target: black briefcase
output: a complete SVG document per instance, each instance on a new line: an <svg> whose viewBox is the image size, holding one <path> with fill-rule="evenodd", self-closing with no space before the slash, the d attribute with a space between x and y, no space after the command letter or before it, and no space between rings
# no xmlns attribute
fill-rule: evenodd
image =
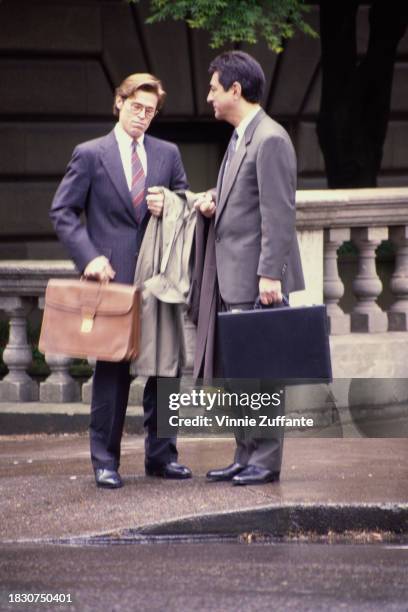
<svg viewBox="0 0 408 612"><path fill-rule="evenodd" d="M332 382L332 375L326 307L322 305L313 306L291 307L283 306L235 312L218 312L218 343L225 378L256 379L264 379L275 380L289 385Z"/></svg>

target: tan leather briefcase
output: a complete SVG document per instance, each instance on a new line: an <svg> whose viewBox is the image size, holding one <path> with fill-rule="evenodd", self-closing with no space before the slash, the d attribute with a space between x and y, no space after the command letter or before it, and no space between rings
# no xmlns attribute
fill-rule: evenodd
<svg viewBox="0 0 408 612"><path fill-rule="evenodd" d="M39 344L40 350L44 353L65 355L75 357L92 357L106 361L128 361L136 358L139 350L140 324L140 293L134 286L116 283L105 284L91 281L52 279L47 284L44 313Z"/></svg>

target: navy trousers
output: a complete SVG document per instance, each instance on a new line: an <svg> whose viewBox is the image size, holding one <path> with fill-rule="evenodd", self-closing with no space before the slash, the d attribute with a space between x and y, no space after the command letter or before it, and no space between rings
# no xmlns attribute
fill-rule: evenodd
<svg viewBox="0 0 408 612"><path fill-rule="evenodd" d="M102 468L118 470L120 463L121 442L128 400L131 378L129 372L129 362L120 362L116 363L97 361L93 381L90 427L90 438L91 458L94 469ZM149 377L145 386L143 400L145 436L145 462L152 467L159 466L177 460L176 438L157 438L157 410L161 408L157 404L157 377ZM177 392L179 383L178 379L174 378L174 391Z"/></svg>

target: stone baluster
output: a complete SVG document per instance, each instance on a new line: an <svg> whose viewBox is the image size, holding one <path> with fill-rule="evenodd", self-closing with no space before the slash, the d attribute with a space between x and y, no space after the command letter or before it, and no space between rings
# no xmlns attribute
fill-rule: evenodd
<svg viewBox="0 0 408 612"><path fill-rule="evenodd" d="M45 381L40 384L40 401L47 403L63 403L79 401L80 397L80 391L78 383L72 377L69 373L69 368L73 361L73 359L64 355L51 354L47 353L45 359L51 371L51 373ZM45 298L41 296L38 300L38 306L40 310L44 310Z"/></svg>
<svg viewBox="0 0 408 612"><path fill-rule="evenodd" d="M93 378L93 374L82 386L82 401L83 403L90 404L92 400L92 392ZM96 359L92 358L88 358L87 360L93 371L94 371L96 364Z"/></svg>
<svg viewBox="0 0 408 612"><path fill-rule="evenodd" d="M136 376L132 381L130 387L128 405L135 405L139 406L142 405L143 399L144 388L147 378L140 376ZM82 402L86 404L90 404L92 400L93 375L82 386ZM95 370L96 360L94 359L88 358L88 362L92 369Z"/></svg>
<svg viewBox="0 0 408 612"><path fill-rule="evenodd" d="M396 251L395 266L394 272L391 279L390 286L391 292L395 297L395 301L388 313L389 331L408 331L408 226L396 226L389 229L389 234Z"/></svg>
<svg viewBox="0 0 408 612"><path fill-rule="evenodd" d="M385 227L368 227L366 228L353 228L351 232L351 239L358 249L359 253L358 266L358 272L352 284L354 294L357 298L357 302L351 314L351 331L371 333L387 331L388 325L387 314L381 310L376 301L382 290L382 283L378 276L376 269L376 249L382 241L387 239L389 230Z"/></svg>
<svg viewBox="0 0 408 612"><path fill-rule="evenodd" d="M33 308L35 302L33 298L25 297L6 297L0 297L0 309L6 312L10 318L9 327L10 325L9 340L3 354L3 361L7 365L9 372L0 383L0 400L18 402L37 401L39 396L38 385L30 377L26 371L32 360L32 349L27 340L27 317Z"/></svg>
<svg viewBox="0 0 408 612"><path fill-rule="evenodd" d="M192 374L194 365L194 358L196 338L196 327L188 318L186 314L184 315L183 326L185 346L185 364L182 372L188 375Z"/></svg>
<svg viewBox="0 0 408 612"><path fill-rule="evenodd" d="M324 301L326 305L329 325L329 333L332 335L346 334L350 332L350 315L344 313L341 309L338 303L344 292L344 286L338 272L338 263L337 250L344 242L350 239L350 229L346 228L341 228L337 229L324 229L324 281L323 285Z"/></svg>
<svg viewBox="0 0 408 612"><path fill-rule="evenodd" d="M136 376L132 381L130 387L129 395L129 399L128 404L134 406L143 406L143 399L145 384L146 386L147 377L143 376Z"/></svg>
<svg viewBox="0 0 408 612"><path fill-rule="evenodd" d="M44 382L40 383L40 401L47 403L59 403L76 402L80 400L80 390L78 382L73 379L69 372L69 368L74 359L63 355L50 354L46 353L45 358L47 363L50 368L51 372L50 376Z"/></svg>
<svg viewBox="0 0 408 612"><path fill-rule="evenodd" d="M185 313L183 324L185 347L185 363L181 373L180 390L182 392L190 392L194 385L193 373L194 363L194 358L196 338L196 327L188 318Z"/></svg>

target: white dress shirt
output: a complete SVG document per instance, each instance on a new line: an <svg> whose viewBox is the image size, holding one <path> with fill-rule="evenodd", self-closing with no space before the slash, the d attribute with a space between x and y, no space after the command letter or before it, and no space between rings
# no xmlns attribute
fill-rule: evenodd
<svg viewBox="0 0 408 612"><path fill-rule="evenodd" d="M248 113L241 121L237 127L235 128L238 135L238 137L235 148L235 151L237 151L245 132L245 131L249 124L260 110L261 106L257 104L255 108Z"/></svg>
<svg viewBox="0 0 408 612"><path fill-rule="evenodd" d="M132 178L132 147L133 139L123 128L118 121L114 129L115 137L117 141L124 171L129 190L131 190ZM147 174L147 160L146 151L144 145L144 133L136 140L137 146L137 152L146 177Z"/></svg>
<svg viewBox="0 0 408 612"><path fill-rule="evenodd" d="M234 154L237 150L243 138L246 129L249 124L261 108L260 105L256 105L256 107L248 113L244 119L242 119L238 126L234 130L237 135L237 139L235 143ZM227 153L227 158L224 169L224 176L226 175L232 156L231 154L229 157Z"/></svg>

